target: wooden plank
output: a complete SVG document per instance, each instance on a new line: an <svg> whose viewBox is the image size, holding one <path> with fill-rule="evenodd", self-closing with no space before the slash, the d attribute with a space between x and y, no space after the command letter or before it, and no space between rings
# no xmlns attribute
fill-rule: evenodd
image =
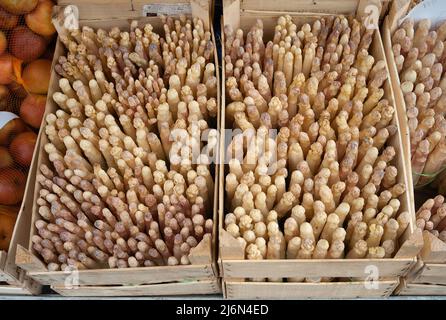
<svg viewBox="0 0 446 320"><path fill-rule="evenodd" d="M388 297L394 290L398 284L398 280L391 280L387 281L379 281L374 284L378 285L374 289L365 287L364 282L339 282L317 283L279 283L257 282L236 282L224 281L225 293L225 298L230 299L279 299L283 300L290 299L304 299L327 298L333 299L358 298L365 297L369 298L374 297Z"/></svg>
<svg viewBox="0 0 446 320"><path fill-rule="evenodd" d="M79 285L133 285L159 283L186 280L211 279L215 277L213 269L211 265L187 265L183 266L172 266L150 267L119 269L106 269L84 270L78 271L78 281ZM58 271L56 272L29 272L28 275L37 281L45 285L61 285L77 276L75 273Z"/></svg>
<svg viewBox="0 0 446 320"><path fill-rule="evenodd" d="M427 284L431 284L446 285L446 264L425 264L422 270L418 273L417 277L410 283Z"/></svg>
<svg viewBox="0 0 446 320"><path fill-rule="evenodd" d="M426 263L446 263L446 243L442 241L431 233L428 230L423 231L424 246L420 253L420 258Z"/></svg>
<svg viewBox="0 0 446 320"><path fill-rule="evenodd" d="M220 156L219 152L217 151L216 159L214 169L214 177L215 175L214 183L213 212L212 217L214 222L213 227L213 232L211 248L212 258L214 270L216 275L218 275L218 268L216 262L218 254L218 235L219 225L218 221L219 217L218 213L219 207L219 201L220 189L223 189L223 184L217 183L220 181L220 177L221 173L219 164L221 163ZM214 61L216 73L217 83L217 106L219 111L217 114L217 128L218 132L221 132L221 117L222 112L221 103L221 93L220 70L219 59L217 51L216 41L214 29L211 23L211 32L212 40L215 45L214 54Z"/></svg>
<svg viewBox="0 0 446 320"><path fill-rule="evenodd" d="M6 273L4 271L3 272L7 257L7 252L5 251L0 251L0 282L4 282L12 280L10 276Z"/></svg>
<svg viewBox="0 0 446 320"><path fill-rule="evenodd" d="M244 11L254 10L259 11L280 11L288 13L290 12L316 12L338 14L349 14L356 11L358 4L358 0L345 0L341 1L325 0L301 0L297 1L279 0L274 1L268 0L241 0L240 8Z"/></svg>
<svg viewBox="0 0 446 320"><path fill-rule="evenodd" d="M112 6L109 2L102 0L72 0L74 1L66 0L60 0L56 3L60 6L74 5L78 8L80 20L91 19L118 18L130 18L139 16L133 11L132 2L131 0L114 0Z"/></svg>
<svg viewBox="0 0 446 320"><path fill-rule="evenodd" d="M220 254L222 259L227 260L240 260L244 259L245 253L244 254L244 249L241 247L239 242L230 234L225 230L221 228L220 232L219 237L221 243L223 244L220 249Z"/></svg>
<svg viewBox="0 0 446 320"><path fill-rule="evenodd" d="M78 1L70 2L68 3L59 3L57 4L63 7L67 5L75 5L78 9L79 14L78 19L83 20L95 19L96 20L100 19L121 18L135 18L141 15L142 12L137 12L132 9L131 1L118 1L118 3L111 5L109 3L105 3L95 1L91 2L85 1Z"/></svg>
<svg viewBox="0 0 446 320"><path fill-rule="evenodd" d="M438 277L443 276L446 280L446 264L434 264L429 263L425 264L422 274L425 276L429 276L433 277L437 276Z"/></svg>
<svg viewBox="0 0 446 320"><path fill-rule="evenodd" d="M372 266L376 266L379 273L378 277L394 277L404 275L415 262L415 259L346 259L324 260L315 259L307 260L261 260L257 261L239 260L234 260L222 261L224 277L233 278L244 278L289 277L365 277L369 274L368 267Z"/></svg>
<svg viewBox="0 0 446 320"><path fill-rule="evenodd" d="M79 12L79 20L85 20L118 19L131 19L141 17L143 17L143 6L149 4L167 5L184 4L190 4L194 16L200 17L204 22L204 24L208 29L211 24L210 11L212 2L209 0L135 0L123 0L113 1L113 5L111 7L109 1L99 0L90 1L86 0L76 0L72 1L64 0L57 3L62 6L69 5L77 5Z"/></svg>
<svg viewBox="0 0 446 320"><path fill-rule="evenodd" d="M26 275L24 270L18 270L18 274L16 278L7 273L3 273L6 279L2 280L1 271L0 274L0 281L6 281L9 285L10 289L8 290L5 285L0 290L0 294L4 290L5 294L18 294L37 295L41 292L42 286L37 282L30 278ZM9 292L15 292L13 293L7 293Z"/></svg>
<svg viewBox="0 0 446 320"><path fill-rule="evenodd" d="M18 245L17 247L16 256L16 264L22 268L24 270L30 272L35 272L37 271L44 272L48 270L41 260L37 258L34 254L30 252L22 246Z"/></svg>
<svg viewBox="0 0 446 320"><path fill-rule="evenodd" d="M219 174L219 185L224 186L225 180L225 112L225 82L226 84L225 72L221 72L222 79L221 98L220 125L220 148L219 153L220 159L218 168ZM220 245L221 243L223 228L223 217L225 213L224 209L225 191L225 187L220 187L218 193L218 234L219 238L218 263L219 272L221 277L223 276L222 256L222 250L225 246ZM225 66L224 58L225 54L225 48L224 21L224 17L222 17L221 20L220 30L221 34L221 42L222 70L224 70Z"/></svg>
<svg viewBox="0 0 446 320"><path fill-rule="evenodd" d="M133 19L145 16L144 15L144 6L149 4L166 5L166 6L178 4L190 4L193 15L202 18L206 27L210 27L212 19L210 15L211 11L211 0L132 0L121 0L113 1L113 5L110 7L110 1L98 0L91 1L87 0L76 0L72 1L64 0L57 3L61 6L74 5L78 7L80 20L93 20L116 19Z"/></svg>
<svg viewBox="0 0 446 320"><path fill-rule="evenodd" d="M183 295L191 295L189 294L199 295L216 294L221 293L221 289L217 280L196 281L192 282L175 283L131 286L82 286L69 289L64 287L52 286L52 289L63 296L101 297L108 296L108 297L115 296L160 296Z"/></svg>
<svg viewBox="0 0 446 320"><path fill-rule="evenodd" d="M398 294L398 295L407 296L435 296L446 295L446 286L442 285L437 285L415 284L408 284L403 288L401 288Z"/></svg>
<svg viewBox="0 0 446 320"><path fill-rule="evenodd" d="M133 0L131 1L133 10L141 10L142 12L142 8L144 5L151 4L173 4L177 3L179 4L190 3L190 0ZM108 1L106 0L102 0L106 2ZM89 1L87 0L81 0L84 1ZM70 0L66 0L64 1L68 1Z"/></svg>
<svg viewBox="0 0 446 320"><path fill-rule="evenodd" d="M395 256L395 258L412 258L418 255L421 250L422 250L424 243L423 237L421 229L416 228L411 235L407 235L408 239L404 241ZM403 235L410 233L406 230L405 234L402 235L405 236Z"/></svg>
<svg viewBox="0 0 446 320"><path fill-rule="evenodd" d="M7 252L2 250L1 252L0 250L0 269L1 271L4 267L6 260L7 256Z"/></svg>
<svg viewBox="0 0 446 320"><path fill-rule="evenodd" d="M223 0L223 17L224 25L230 25L235 31L240 25L240 0ZM224 32L220 33L223 37L224 33ZM221 73L224 75L224 72ZM222 82L223 84L226 82ZM224 84L223 87L224 89Z"/></svg>
<svg viewBox="0 0 446 320"><path fill-rule="evenodd" d="M393 0L389 11L388 18L388 26L387 26L391 33L392 33L396 30L399 20L404 16L405 16L409 8L411 1L412 0Z"/></svg>
<svg viewBox="0 0 446 320"><path fill-rule="evenodd" d="M192 265L198 265L211 264L212 262L212 251L211 253L212 247L211 249L212 243L211 236L207 236L202 239L198 245L190 250L189 259Z"/></svg>
<svg viewBox="0 0 446 320"><path fill-rule="evenodd" d="M410 201L410 208L415 215L415 207L413 181L411 160L410 141L409 129L407 124L406 107L403 95L400 86L400 81L392 50L390 22L390 16L385 19L382 31L384 48L388 67L394 96L394 104L397 114L400 135L402 140L402 144L407 175L408 189L408 193Z"/></svg>
<svg viewBox="0 0 446 320"><path fill-rule="evenodd" d="M424 284L441 285L445 285L446 287L446 279L444 275L440 276L428 276L420 275L417 279L410 283L417 284Z"/></svg>
<svg viewBox="0 0 446 320"><path fill-rule="evenodd" d="M41 290L41 286L39 284L25 276L24 272L20 272L20 276L16 279L12 277L8 274L0 270L0 282L7 282L7 284L0 285L0 294L11 295L35 295L39 294Z"/></svg>
<svg viewBox="0 0 446 320"><path fill-rule="evenodd" d="M23 287L7 285L0 285L0 295L31 295L31 294L28 290L23 288Z"/></svg>
<svg viewBox="0 0 446 320"><path fill-rule="evenodd" d="M212 21L210 15L210 3L212 3L208 0L190 0L190 2L192 10L192 16L200 18L203 22L204 26L206 30L209 30L212 23Z"/></svg>
<svg viewBox="0 0 446 320"><path fill-rule="evenodd" d="M410 282L418 276L418 275L424 267L424 264L418 257L417 260L410 269L408 273L405 275L404 279L409 282Z"/></svg>

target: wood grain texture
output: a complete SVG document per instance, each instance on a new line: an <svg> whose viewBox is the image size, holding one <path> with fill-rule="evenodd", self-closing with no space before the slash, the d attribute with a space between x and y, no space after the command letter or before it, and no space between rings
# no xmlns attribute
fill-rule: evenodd
<svg viewBox="0 0 446 320"><path fill-rule="evenodd" d="M446 263L446 243L445 243L428 231L423 231L424 246L420 254L420 258L426 263Z"/></svg>
<svg viewBox="0 0 446 320"><path fill-rule="evenodd" d="M210 265L188 265L184 266L173 266L149 267L118 269L109 269L83 270L79 271L79 285L134 285L158 283L178 281L186 280L211 279L215 277L213 269ZM71 274L67 272L58 271L60 272L28 272L29 276L41 283L47 285L63 285L67 279Z"/></svg>
<svg viewBox="0 0 446 320"><path fill-rule="evenodd" d="M399 77L392 50L391 34L389 18L388 16L384 22L382 29L382 36L385 53L389 70L394 97L394 101L397 114L404 156L404 160L406 169L408 186L413 186L408 188L408 191L410 203L410 209L415 213L415 198L413 185L412 172L409 129L407 124L406 107L403 95L400 87L401 83Z"/></svg>
<svg viewBox="0 0 446 320"><path fill-rule="evenodd" d="M288 13L291 12L318 12L325 13L348 14L356 11L358 4L358 0L347 0L334 2L329 0L301 0L297 2L282 0L277 1L261 0L243 0L241 3L241 9L247 11L251 10L256 11L279 11Z"/></svg>
<svg viewBox="0 0 446 320"><path fill-rule="evenodd" d="M411 282L421 284L431 284L446 285L446 264L432 264L428 263L423 266L422 270L418 273L416 278Z"/></svg>
<svg viewBox="0 0 446 320"><path fill-rule="evenodd" d="M0 295L31 295L30 291L25 288L17 286L7 285L1 285L0 288Z"/></svg>
<svg viewBox="0 0 446 320"><path fill-rule="evenodd" d="M379 271L379 277L396 277L400 275L404 275L414 263L415 259L342 259L324 260L312 259L310 260L261 260L257 261L239 260L223 260L222 264L225 278L241 277L248 278L261 278L274 275L276 277L324 277L366 277L368 274L366 268L370 266L376 266Z"/></svg>
<svg viewBox="0 0 446 320"><path fill-rule="evenodd" d="M446 285L440 285L418 284L408 284L404 279L395 291L395 294L403 296L433 296L446 295Z"/></svg>
<svg viewBox="0 0 446 320"><path fill-rule="evenodd" d="M378 281L376 289L368 289L364 286L364 282L352 282L312 283L260 283L250 282L246 283L232 282L224 282L225 294L225 298L230 299L311 299L335 298L337 299L350 298L360 298L365 297L369 298L388 297L393 291L398 283L398 279L386 281Z"/></svg>
<svg viewBox="0 0 446 320"><path fill-rule="evenodd" d="M221 293L221 288L218 281L214 279L215 280L195 281L179 283L130 286L86 286L69 289L64 287L52 286L53 290L64 296L72 296L91 297L100 296L105 297L122 296L160 296L183 295L187 295L192 293L195 295L216 294Z"/></svg>

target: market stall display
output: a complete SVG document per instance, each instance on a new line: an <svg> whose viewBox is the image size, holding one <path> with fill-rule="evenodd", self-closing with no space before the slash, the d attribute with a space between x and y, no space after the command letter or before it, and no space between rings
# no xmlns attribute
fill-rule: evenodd
<svg viewBox="0 0 446 320"><path fill-rule="evenodd" d="M17 262L35 279L66 295L131 295L156 294L213 293L219 290L212 263L212 248L215 241L213 220L215 187L211 159L215 142L218 108L218 83L214 43L209 24L197 17L180 17L142 18L138 21L106 20L87 25L71 32L59 32L59 38L67 50L56 50L54 82L51 87L52 102L45 120L45 133L42 137L42 152L39 159L35 199L32 243L29 251L22 247L18 249ZM64 285L68 272L79 272L80 287L72 291ZM29 256L42 261L38 264L29 264ZM203 133L208 133L208 142L201 140ZM129 283L138 285L132 289L125 286Z"/></svg>
<svg viewBox="0 0 446 320"><path fill-rule="evenodd" d="M357 17L336 15L319 18L299 13L285 16L274 15L265 8L258 10L260 18L256 19L253 9L245 2L241 11L231 2L224 13L224 70L225 126L242 131L227 140L228 147L222 151L228 160L225 176L225 197L220 199L225 215L221 217L220 255L227 298L265 297L325 297L335 290L341 296L389 295L396 284L382 283L383 291L375 292L359 289L366 265L374 263L380 271L379 277L388 280L405 273L413 263L422 241L420 232L414 233L414 214L409 211L406 191L405 170L400 152L402 148L386 63L379 34L361 15L359 8ZM379 263L388 263L387 271L380 267Z"/></svg>

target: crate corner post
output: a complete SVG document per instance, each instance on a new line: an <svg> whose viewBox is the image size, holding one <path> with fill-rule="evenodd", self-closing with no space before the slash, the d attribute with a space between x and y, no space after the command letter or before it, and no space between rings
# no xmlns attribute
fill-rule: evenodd
<svg viewBox="0 0 446 320"><path fill-rule="evenodd" d="M424 245L424 242L422 233L420 229L416 228L413 232L405 242L403 243L395 256L395 258L414 258L419 254L422 249Z"/></svg>

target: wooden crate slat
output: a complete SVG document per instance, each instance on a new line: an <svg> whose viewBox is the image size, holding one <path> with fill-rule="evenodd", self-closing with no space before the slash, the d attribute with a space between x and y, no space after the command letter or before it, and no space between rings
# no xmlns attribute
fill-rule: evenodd
<svg viewBox="0 0 446 320"><path fill-rule="evenodd" d="M446 295L446 285L423 284L408 283L404 280L402 280L401 283L394 293L404 296L437 296Z"/></svg>
<svg viewBox="0 0 446 320"><path fill-rule="evenodd" d="M440 276L428 276L420 275L417 279L412 281L412 283L417 284L423 284L442 285L446 285L446 278L444 275Z"/></svg>
<svg viewBox="0 0 446 320"><path fill-rule="evenodd" d="M444 276L446 279L446 264L434 264L426 263L422 272L423 276L435 277Z"/></svg>
<svg viewBox="0 0 446 320"><path fill-rule="evenodd" d="M114 269L82 270L78 272L79 278L79 285L107 285L130 284L135 285L142 284L159 283L175 281L179 281L187 279L210 279L214 277L213 268L209 265L186 265L188 266L172 267L167 266L157 267ZM29 276L41 283L47 285L61 285L77 276L68 272L59 272L28 272Z"/></svg>
<svg viewBox="0 0 446 320"><path fill-rule="evenodd" d="M371 266L376 266L379 273L379 277L395 277L406 273L415 261L414 259L381 259L377 260L369 259L348 259L322 260L312 259L310 260L262 260L251 263L253 261L243 260L230 260L222 262L224 273L224 277L235 278L256 278L269 277L273 275L276 277L303 277L301 276L312 277L324 276L331 277L365 277L369 274L367 268Z"/></svg>
<svg viewBox="0 0 446 320"><path fill-rule="evenodd" d="M418 273L414 279L410 281L411 283L426 284L431 284L446 285L446 264L432 264L426 263Z"/></svg>
<svg viewBox="0 0 446 320"><path fill-rule="evenodd" d="M7 256L7 255L6 251L0 251L0 282L4 282L12 280L11 279L11 278L8 274L3 271L6 262Z"/></svg>
<svg viewBox="0 0 446 320"><path fill-rule="evenodd" d="M225 297L229 299L279 299L283 300L287 299L332 298L340 299L345 298L365 297L369 298L376 297L386 297L390 295L398 284L398 280L393 280L376 282L377 287L368 289L363 282L338 282L316 283L279 283L257 282L224 282L225 292Z"/></svg>
<svg viewBox="0 0 446 320"><path fill-rule="evenodd" d="M22 287L10 285L0 285L0 295L31 295L30 291Z"/></svg>
<svg viewBox="0 0 446 320"><path fill-rule="evenodd" d="M356 11L358 0L349 0L337 1L335 2L331 0L299 0L298 2L283 0L276 1L262 0L240 0L240 8L244 11L277 11L290 12L288 11L297 12L319 12L323 13L346 14Z"/></svg>
<svg viewBox="0 0 446 320"><path fill-rule="evenodd" d="M177 283L130 286L82 286L69 289L57 286L52 286L53 290L64 296L80 296L84 297L107 296L160 296L183 295L191 294L196 295L217 294L221 292L221 289L217 280L215 278L214 280L196 281Z"/></svg>

